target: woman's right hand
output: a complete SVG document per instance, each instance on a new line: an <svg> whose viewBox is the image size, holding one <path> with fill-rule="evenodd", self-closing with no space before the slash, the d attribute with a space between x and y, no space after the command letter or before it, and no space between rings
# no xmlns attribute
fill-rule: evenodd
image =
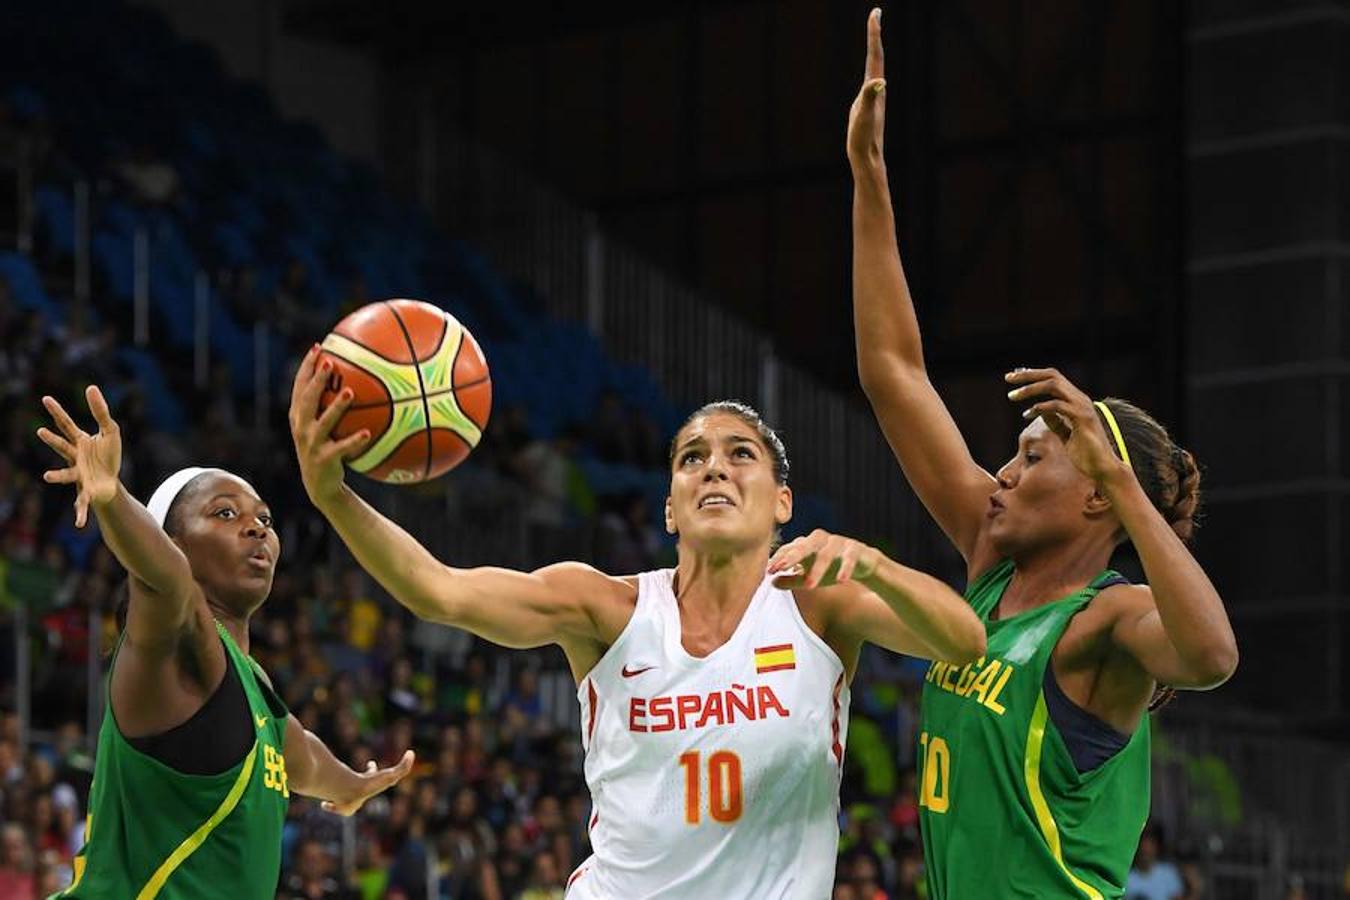
<svg viewBox="0 0 1350 900"><path fill-rule="evenodd" d="M38 429L37 436L60 455L69 465L65 468L49 470L43 473L44 482L60 484L74 484L78 487L75 503L76 527L84 528L90 505L97 507L113 500L118 492L121 457L120 429L112 417L105 399L97 386L91 385L86 389L86 400L98 426L98 432L91 435L80 428L57 400L50 396L43 396L42 401L61 434L44 427Z"/></svg>
<svg viewBox="0 0 1350 900"><path fill-rule="evenodd" d="M885 115L885 98L884 55L881 36L881 10L877 8L870 12L867 23L867 52L863 83L849 113L846 145L848 157L852 168L883 165L883 150Z"/></svg>
<svg viewBox="0 0 1350 900"><path fill-rule="evenodd" d="M330 434L352 401L352 391L345 387L322 413L318 413L319 402L331 370L331 363L322 359L319 347L315 345L303 359L295 377L289 411L289 422L304 487L312 502L317 506L338 494L344 483L344 460L358 451L370 438L370 432L363 430L336 441Z"/></svg>

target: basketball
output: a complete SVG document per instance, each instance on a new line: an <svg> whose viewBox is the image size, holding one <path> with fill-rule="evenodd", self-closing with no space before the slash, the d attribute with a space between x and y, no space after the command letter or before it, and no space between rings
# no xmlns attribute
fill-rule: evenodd
<svg viewBox="0 0 1350 900"><path fill-rule="evenodd" d="M436 478L461 463L480 440L491 409L491 381L483 352L471 334L452 315L429 303L405 298L369 303L342 319L321 343L323 356L334 365L320 401L320 410L326 408L344 387L353 391L353 401L332 432L337 440L365 429L372 437L360 452L346 462L350 468L382 483L409 484Z"/></svg>

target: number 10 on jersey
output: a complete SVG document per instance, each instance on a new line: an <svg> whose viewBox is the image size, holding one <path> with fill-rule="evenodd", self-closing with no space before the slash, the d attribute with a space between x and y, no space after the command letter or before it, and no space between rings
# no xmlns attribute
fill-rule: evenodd
<svg viewBox="0 0 1350 900"><path fill-rule="evenodd" d="M722 750L709 755L707 761L708 813L713 820L726 825L739 819L743 811L742 772L740 759L734 752ZM702 769L699 751L688 751L679 756L679 763L684 769L686 785L686 822L691 825L700 824L702 809Z"/></svg>
<svg viewBox="0 0 1350 900"><path fill-rule="evenodd" d="M923 732L920 737L924 760L919 787L919 806L928 808L934 813L947 813L949 804L950 751L946 742L943 738Z"/></svg>

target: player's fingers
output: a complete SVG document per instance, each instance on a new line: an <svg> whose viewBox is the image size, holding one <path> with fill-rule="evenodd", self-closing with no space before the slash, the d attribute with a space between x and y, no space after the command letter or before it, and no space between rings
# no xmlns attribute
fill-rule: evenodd
<svg viewBox="0 0 1350 900"><path fill-rule="evenodd" d="M325 800L321 802L321 807L324 811L337 814L337 808L333 802Z"/></svg>
<svg viewBox="0 0 1350 900"><path fill-rule="evenodd" d="M1008 391L1007 396L1010 401L1018 401L1040 396L1053 397L1060 397L1055 379L1044 379L1023 384Z"/></svg>
<svg viewBox="0 0 1350 900"><path fill-rule="evenodd" d="M801 557L806 552L803 548L805 538L797 538L779 548L772 557L768 566L768 572L772 573L791 568Z"/></svg>
<svg viewBox="0 0 1350 900"><path fill-rule="evenodd" d="M73 442L85 434L78 426L57 400L50 396L44 396L41 401L64 436L69 440Z"/></svg>
<svg viewBox="0 0 1350 900"><path fill-rule="evenodd" d="M76 522L76 527L81 529L86 525L89 501L88 496L82 489L77 495L75 502Z"/></svg>
<svg viewBox="0 0 1350 900"><path fill-rule="evenodd" d="M836 536L830 536L825 540L814 558L814 562L807 576L805 587L810 588L815 588L834 570L837 564L841 549L841 540Z"/></svg>
<svg viewBox="0 0 1350 900"><path fill-rule="evenodd" d="M412 750L407 750L397 764L384 771L387 777L385 787L391 786L400 781L410 773L414 763L415 757Z"/></svg>
<svg viewBox="0 0 1350 900"><path fill-rule="evenodd" d="M370 432L366 429L339 440L334 441L325 456L325 460L335 456L345 460L357 454L370 439Z"/></svg>
<svg viewBox="0 0 1350 900"><path fill-rule="evenodd" d="M1005 374L1005 381L1011 384L1023 384L1046 380L1058 376L1060 372L1053 368L1037 368L1019 367Z"/></svg>
<svg viewBox="0 0 1350 900"><path fill-rule="evenodd" d="M1070 404L1060 400L1051 400L1036 404L1025 411L1022 416L1029 420L1039 416L1045 421L1047 426L1063 440L1068 441L1072 433L1072 418L1069 413Z"/></svg>
<svg viewBox="0 0 1350 900"><path fill-rule="evenodd" d="M882 12L879 7L871 10L867 23L867 52L864 81L884 77L884 52L881 33L881 20Z"/></svg>
<svg viewBox="0 0 1350 900"><path fill-rule="evenodd" d="M61 484L78 483L80 477L77 469L73 467L60 469L48 470L43 473L43 480L48 483Z"/></svg>
<svg viewBox="0 0 1350 900"><path fill-rule="evenodd" d="M354 395L350 388L343 388L318 418L315 428L317 439L322 440L328 437L351 403Z"/></svg>
<svg viewBox="0 0 1350 900"><path fill-rule="evenodd" d="M36 431L37 437L69 462L73 462L75 458L75 447L68 441L45 427L41 427Z"/></svg>
<svg viewBox="0 0 1350 900"><path fill-rule="evenodd" d="M86 389L86 399L101 432L110 433L116 431L118 426L112 416L108 405L100 389L95 385L89 385Z"/></svg>
<svg viewBox="0 0 1350 900"><path fill-rule="evenodd" d="M298 425L303 425L315 419L319 401L331 370L331 362L325 358L319 358L306 378L302 380L297 376L298 391L293 399L293 410L298 417Z"/></svg>
<svg viewBox="0 0 1350 900"><path fill-rule="evenodd" d="M781 575L774 578L772 582L774 586L779 589L788 590L803 586L805 579L803 575L799 574L792 574L790 575Z"/></svg>
<svg viewBox="0 0 1350 900"><path fill-rule="evenodd" d="M849 546L840 556L840 565L835 579L839 584L850 580L857 563L857 553L855 548Z"/></svg>
<svg viewBox="0 0 1350 900"><path fill-rule="evenodd" d="M302 359L297 369L293 380L290 403L291 410L294 412L304 385L307 384L312 375L319 350L319 346L316 342Z"/></svg>

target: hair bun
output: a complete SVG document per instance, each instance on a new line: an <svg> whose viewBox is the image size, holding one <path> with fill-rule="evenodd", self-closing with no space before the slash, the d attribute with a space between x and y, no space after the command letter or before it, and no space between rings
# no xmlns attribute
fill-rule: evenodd
<svg viewBox="0 0 1350 900"><path fill-rule="evenodd" d="M1177 480L1177 488L1176 497L1166 517L1176 533L1187 543L1191 541L1196 524L1196 514L1199 506L1201 474L1192 454L1188 451L1174 445L1172 449L1172 458Z"/></svg>

